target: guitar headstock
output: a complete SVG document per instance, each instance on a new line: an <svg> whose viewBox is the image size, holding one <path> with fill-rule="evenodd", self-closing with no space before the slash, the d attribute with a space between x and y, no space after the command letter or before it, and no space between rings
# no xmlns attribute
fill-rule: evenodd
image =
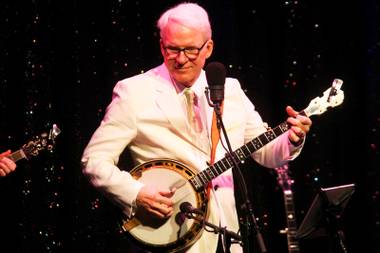
<svg viewBox="0 0 380 253"><path fill-rule="evenodd" d="M343 83L343 81L339 79L334 79L334 80L331 87L324 92L322 97L317 97L312 100L304 111L304 113L308 116L315 115L319 115L323 113L330 107L335 107L339 105L343 102L344 98L344 93L341 89L341 87Z"/></svg>
<svg viewBox="0 0 380 253"><path fill-rule="evenodd" d="M291 190L291 185L292 185L294 181L289 177L288 172L288 165L285 164L285 165L275 168L275 169L277 173L277 179L278 183L284 191Z"/></svg>
<svg viewBox="0 0 380 253"><path fill-rule="evenodd" d="M44 132L37 136L36 136L27 143L23 145L22 150L27 158L29 158L32 156L36 156L41 152L39 151L46 150L51 151L53 148L55 144L55 140L58 135L59 135L61 131L56 124L53 124L53 127L48 131L50 132Z"/></svg>

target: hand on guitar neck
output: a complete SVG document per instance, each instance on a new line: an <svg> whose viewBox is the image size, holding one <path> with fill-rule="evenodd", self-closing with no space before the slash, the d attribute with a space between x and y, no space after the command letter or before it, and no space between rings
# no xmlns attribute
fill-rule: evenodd
<svg viewBox="0 0 380 253"><path fill-rule="evenodd" d="M36 156L43 150L52 150L54 146L55 142L55 138L59 135L61 131L55 123L49 132L44 132L39 135L35 137L25 144L18 150L13 153L9 150L0 154L0 177L4 177L14 171L17 167L16 162L23 159L28 159L31 157Z"/></svg>
<svg viewBox="0 0 380 253"><path fill-rule="evenodd" d="M0 177L5 177L16 169L16 164L14 161L7 157L8 156L12 153L11 152L10 150L7 151L0 154Z"/></svg>

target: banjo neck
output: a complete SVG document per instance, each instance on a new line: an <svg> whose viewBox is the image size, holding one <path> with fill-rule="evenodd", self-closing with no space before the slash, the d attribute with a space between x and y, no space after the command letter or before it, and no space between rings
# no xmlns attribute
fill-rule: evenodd
<svg viewBox="0 0 380 253"><path fill-rule="evenodd" d="M284 122L272 129L268 130L236 150L231 154L236 161L242 163L253 153L288 130L289 127L287 122ZM223 173L229 169L233 168L234 164L232 157L228 156L218 161L211 166L205 169L190 179L190 181L196 190L197 191L202 191L209 182Z"/></svg>
<svg viewBox="0 0 380 253"><path fill-rule="evenodd" d="M215 178L227 170L233 168L234 164L234 161L242 163L253 153L282 134L290 128L286 121L273 128L272 128L255 138L236 150L231 155L220 160L191 178L190 181L193 186L198 192L203 190L208 183ZM325 91L324 92L322 97L317 97L310 101L309 105L305 109L300 112L300 114L310 117L310 116L323 114L329 107L334 107L339 105L343 102L344 94L341 88L343 81L339 79L334 79L332 86Z"/></svg>

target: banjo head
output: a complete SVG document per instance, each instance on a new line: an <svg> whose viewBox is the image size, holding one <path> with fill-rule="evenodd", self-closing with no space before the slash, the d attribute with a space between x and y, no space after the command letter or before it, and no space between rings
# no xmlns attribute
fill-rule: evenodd
<svg viewBox="0 0 380 253"><path fill-rule="evenodd" d="M184 202L188 202L194 207L202 210L207 218L207 199L205 191L197 192L188 180L197 174L192 169L177 161L169 159L161 159L146 162L136 167L130 172L133 177L144 184L167 189L176 188L176 191L172 198L174 203L174 214L167 219L161 219L153 218L149 215L138 211L135 217L130 220L122 220L122 228L131 238L134 241L143 248L155 251L174 252L192 245L200 236L203 230L202 223L194 219L187 219L185 215L180 210L180 204Z"/></svg>

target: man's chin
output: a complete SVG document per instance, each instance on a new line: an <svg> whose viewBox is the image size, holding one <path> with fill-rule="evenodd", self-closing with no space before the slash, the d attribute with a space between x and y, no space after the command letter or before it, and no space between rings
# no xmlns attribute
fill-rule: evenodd
<svg viewBox="0 0 380 253"><path fill-rule="evenodd" d="M189 75L184 73L180 73L176 72L176 73L173 77L177 84L178 83L188 87L191 86L193 79L188 77L190 76Z"/></svg>

